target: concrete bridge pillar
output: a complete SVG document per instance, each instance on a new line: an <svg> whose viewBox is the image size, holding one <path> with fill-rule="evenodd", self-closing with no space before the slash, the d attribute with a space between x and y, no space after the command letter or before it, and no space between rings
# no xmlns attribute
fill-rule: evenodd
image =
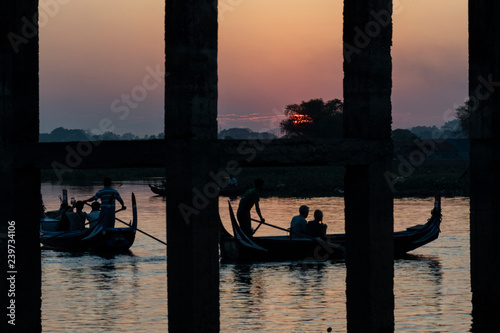
<svg viewBox="0 0 500 333"><path fill-rule="evenodd" d="M385 172L391 170L391 140L391 106L392 72L391 48L392 42L392 2L384 0L344 0L344 27L343 31L344 53L344 138L360 138L382 142L386 145L368 165L350 165L346 166L345 185L345 206L347 245L346 263L347 267L347 320L348 332L390 332L394 331L393 258L393 195L384 177Z"/></svg>
<svg viewBox="0 0 500 333"><path fill-rule="evenodd" d="M475 0L469 2L469 85L471 140L470 165L470 198L471 274L474 332L491 332L497 330L497 310L500 306L500 253L497 236L500 232L500 104L500 28L498 24L500 17L500 3L495 1Z"/></svg>
<svg viewBox="0 0 500 333"><path fill-rule="evenodd" d="M1 5L0 16L0 182L0 269L1 301L0 332L41 332L41 275L39 230L40 208L40 173L32 164L19 161L20 145L38 143L39 128L38 65L38 36L37 25L38 0L9 2Z"/></svg>
<svg viewBox="0 0 500 333"><path fill-rule="evenodd" d="M219 282L217 177L215 175L218 167L216 153L209 141L217 139L217 41L218 27L217 7L213 0L175 0L166 2L165 34L166 46L165 102L165 134L167 149L167 244L168 317L170 332L219 332Z"/></svg>

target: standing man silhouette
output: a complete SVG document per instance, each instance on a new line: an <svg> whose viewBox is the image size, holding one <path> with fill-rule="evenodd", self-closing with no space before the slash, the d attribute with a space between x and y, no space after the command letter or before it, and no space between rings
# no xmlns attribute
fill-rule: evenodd
<svg viewBox="0 0 500 333"><path fill-rule="evenodd" d="M259 202L260 198L259 193L263 191L264 180L260 179L256 179L254 182L254 187L246 192L240 199L239 206L237 211L237 215L238 221L242 229L247 235L251 237L253 233L251 226L251 216L250 211L255 204L255 209L262 222L265 222L265 220L262 216L260 209Z"/></svg>
<svg viewBox="0 0 500 333"><path fill-rule="evenodd" d="M115 220L114 215L115 217L115 199L122 205L121 209L124 210L126 209L124 202L120 195L118 191L112 188L111 189L112 182L111 178L105 177L103 181L104 188L100 190L92 197L84 201L84 203L97 200L97 199L101 199L101 215L106 213L109 207L110 220L108 227L114 227Z"/></svg>

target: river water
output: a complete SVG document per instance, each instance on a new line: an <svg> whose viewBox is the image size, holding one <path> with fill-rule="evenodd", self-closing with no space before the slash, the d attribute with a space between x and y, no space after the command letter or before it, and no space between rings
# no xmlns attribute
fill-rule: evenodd
<svg viewBox="0 0 500 333"><path fill-rule="evenodd" d="M86 253L73 254L42 249L42 324L44 332L138 332L144 330L151 332L165 332L168 326L167 303L166 250L164 245L139 233L129 254L101 255ZM326 332L329 327L334 332L346 332L345 284L346 270L343 262L308 263L293 262L220 265L220 310L221 332L247 331L252 332ZM395 297L395 328L397 332L468 332L471 326L471 308L469 245L469 199L460 198L442 198L443 220L439 239L412 252L412 258L395 261L394 293ZM312 209L322 209L329 233L344 233L343 197L301 199L270 197L261 199L261 209L266 221L287 228L292 216L298 214L298 207L304 203ZM136 194L140 229L166 241L165 218L165 199L152 193L145 182L126 182L115 185L129 207L131 192ZM433 198L410 198L394 200L395 230L403 230L407 227L427 222L433 205ZM68 189L69 196L81 200L92 196L101 186L61 186L44 183L41 190L47 210L57 209L62 188ZM220 197L221 217L227 229L231 231L228 215L227 197ZM261 225L257 235L280 235L281 231ZM118 217L128 222L131 218L131 209L118 213Z"/></svg>

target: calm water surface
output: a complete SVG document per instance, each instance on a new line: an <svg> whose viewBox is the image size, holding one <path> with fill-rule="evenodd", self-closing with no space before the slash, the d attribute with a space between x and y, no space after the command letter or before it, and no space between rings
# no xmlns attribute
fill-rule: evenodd
<svg viewBox="0 0 500 333"><path fill-rule="evenodd" d="M137 332L145 329L149 332L164 332L168 326L165 246L148 237L138 233L130 253L106 256L85 253L75 254L46 250L42 251L42 324L44 332ZM228 332L242 331L281 332L325 332L330 327L336 332L346 332L345 293L345 263L285 262L251 264L247 265L221 264L220 283L221 331ZM438 240L413 252L411 259L395 261L395 304L396 332L467 332L471 325L471 301L469 267L469 198L444 198L442 231ZM301 203L323 211L329 232L343 232L343 198L284 199L280 198L263 198L261 204L262 213L268 222L287 227L292 216L296 214ZM138 204L139 228L161 239L166 240L165 221L165 200L151 193L145 182L126 182L117 188L129 207L131 192L136 194ZM421 199L395 199L395 230L402 230L408 226L427 222L433 203L433 198ZM42 183L42 195L47 209L58 209L62 186ZM70 197L85 199L93 195L101 186L97 184L89 187L66 186ZM226 198L220 198L221 219L230 231ZM256 235L279 235L282 231L262 226ZM131 220L131 211L127 210L117 215L123 220Z"/></svg>

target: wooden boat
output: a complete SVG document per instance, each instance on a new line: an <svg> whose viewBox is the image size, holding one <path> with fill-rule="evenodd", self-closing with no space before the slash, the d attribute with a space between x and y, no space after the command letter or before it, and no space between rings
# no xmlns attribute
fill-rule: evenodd
<svg viewBox="0 0 500 333"><path fill-rule="evenodd" d="M219 195L222 196L236 196L240 195L244 193L249 189L250 189L250 186L243 186L231 187L227 186L229 187L221 188L219 190ZM148 185L153 193L162 196L166 196L166 188L163 186L148 184Z"/></svg>
<svg viewBox="0 0 500 333"><path fill-rule="evenodd" d="M165 196L166 196L166 188L162 186L148 184L148 185L153 193L158 195Z"/></svg>
<svg viewBox="0 0 500 333"><path fill-rule="evenodd" d="M249 237L242 230L237 222L230 204L229 211L234 237L225 229L221 221L220 246L222 260L235 261L269 261L292 260L310 260L319 261L344 258L346 234L328 234L326 240L305 236L299 239L292 239L288 236L271 236ZM394 233L394 249L396 258L404 256L408 252L427 244L438 238L440 232L441 214L440 197L436 196L434 208L431 212L431 216L425 224L410 227L405 230Z"/></svg>
<svg viewBox="0 0 500 333"><path fill-rule="evenodd" d="M228 186L219 189L219 196L226 196L230 197L237 196L244 194L245 192L251 188L251 187L247 185L242 185L244 186L238 186L234 187Z"/></svg>
<svg viewBox="0 0 500 333"><path fill-rule="evenodd" d="M132 193L132 201L133 219L128 227L119 228L109 226L115 224L110 220L115 217L110 211L111 208L105 211L98 224L90 228L79 230L56 231L59 222L59 218L42 217L40 225L40 240L44 248L66 251L102 251L119 252L128 250L133 245L137 228L137 209L135 195Z"/></svg>

